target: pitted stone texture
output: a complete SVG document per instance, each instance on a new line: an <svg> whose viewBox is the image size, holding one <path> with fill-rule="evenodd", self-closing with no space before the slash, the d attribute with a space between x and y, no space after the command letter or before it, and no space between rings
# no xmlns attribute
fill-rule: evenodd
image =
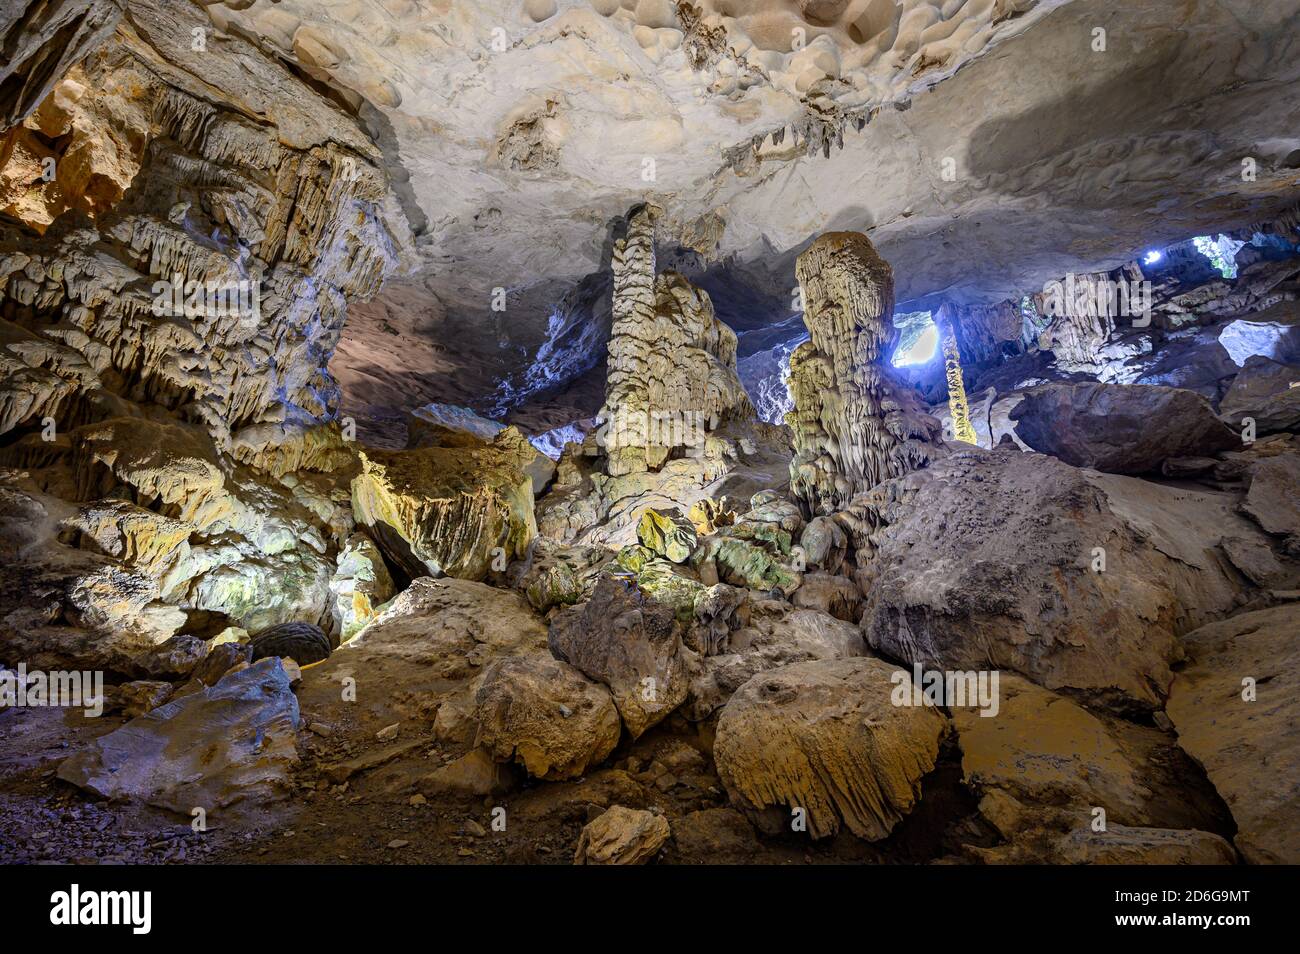
<svg viewBox="0 0 1300 954"><path fill-rule="evenodd" d="M1263 539L1258 530L1235 513L1232 496L1173 488L1131 478L1077 469L1045 456L1004 448L962 452L864 495L841 517L851 526L868 596L861 623L869 645L905 662L952 670L1014 669L1049 689L1072 689L1101 704L1149 710L1160 706L1174 675L1169 666L1179 658L1178 636L1234 608L1246 585L1217 549L1224 534Z"/></svg>

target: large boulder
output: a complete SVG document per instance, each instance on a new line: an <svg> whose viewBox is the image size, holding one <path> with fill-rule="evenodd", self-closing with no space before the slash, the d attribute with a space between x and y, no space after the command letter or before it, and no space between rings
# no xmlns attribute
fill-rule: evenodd
<svg viewBox="0 0 1300 954"><path fill-rule="evenodd" d="M609 688L626 728L634 739L669 715L686 697L688 688L687 655L673 609L645 593L632 581L607 576L601 579L588 603L563 610L550 624L549 645L553 654Z"/></svg>
<svg viewBox="0 0 1300 954"><path fill-rule="evenodd" d="M1169 666L1179 655L1176 637L1232 610L1247 585L1217 548L1224 535L1261 540L1258 529L1234 512L1232 495L1188 490L1078 469L1048 457L1007 448L964 451L861 497L844 517L854 526L859 561L866 555L873 574L861 622L869 645L891 656L931 668L954 670L1011 669L1050 689L1074 689L1101 703L1148 710L1159 706L1173 677Z"/></svg>
<svg viewBox="0 0 1300 954"><path fill-rule="evenodd" d="M888 362L900 333L893 323L894 285L892 270L864 234L854 232L829 232L818 237L796 260L796 271L804 304L803 317L810 338L793 350L789 362L789 389L795 408L785 417L792 430L794 453L790 469L792 493L808 515L825 515L841 509L856 495L887 479L899 476L942 454L939 424L928 413L920 398Z"/></svg>
<svg viewBox="0 0 1300 954"><path fill-rule="evenodd" d="M580 777L589 767L603 761L617 745L621 728L618 712L606 688L584 677L578 670L543 653L497 660L487 668L476 695L475 720L479 723L476 744L488 750L498 761L514 761L523 765L531 777L548 780Z"/></svg>
<svg viewBox="0 0 1300 954"><path fill-rule="evenodd" d="M1157 471L1168 458L1205 456L1241 445L1240 436L1220 421L1207 400L1193 391L1152 385L1054 382L1027 390L1012 415L1018 437L1033 449L1079 467L1087 467L1114 473L1136 474Z"/></svg>
<svg viewBox="0 0 1300 954"><path fill-rule="evenodd" d="M739 689L722 710L713 751L719 774L733 804L766 830L790 829L792 812L803 809L808 833L814 838L828 837L845 827L859 837L873 841L885 838L921 798L921 778L934 767L948 721L934 707L895 705L892 700L897 666L867 657L798 663L757 675Z"/></svg>
<svg viewBox="0 0 1300 954"><path fill-rule="evenodd" d="M1183 637L1190 660L1173 682L1166 710L1177 731L1179 745L1198 761L1227 805L1237 825L1235 843L1245 858L1254 863L1300 864L1300 735L1295 731L1300 712L1300 605L1291 603L1215 622Z"/></svg>
<svg viewBox="0 0 1300 954"><path fill-rule="evenodd" d="M505 561L523 557L536 534L532 480L524 471L531 448L517 431L509 427L489 445L450 448L438 447L400 451L367 450L361 454L362 471L352 482L352 503L357 518L392 562L410 576L445 575L474 580L483 579L491 569L505 569Z"/></svg>
<svg viewBox="0 0 1300 954"><path fill-rule="evenodd" d="M321 671L331 677L354 676L366 684L387 682L402 689L402 693L390 693L386 701L393 705L413 694L446 692L448 685L478 676L494 659L533 652L546 646L546 628L520 594L473 581L420 578L392 600L358 637L333 654Z"/></svg>
<svg viewBox="0 0 1300 954"><path fill-rule="evenodd" d="M99 739L61 763L57 776L102 798L137 800L189 816L196 807L211 813L246 799L265 802L288 794L290 769L297 760L295 734L299 720L298 704L279 659L268 659L228 674L215 685L181 697L152 710Z"/></svg>
<svg viewBox="0 0 1300 954"><path fill-rule="evenodd" d="M1237 375L1219 405L1220 415L1229 426L1240 431L1247 418L1254 420L1257 434L1300 430L1300 367L1284 364L1261 355L1250 357Z"/></svg>
<svg viewBox="0 0 1300 954"><path fill-rule="evenodd" d="M815 610L803 609L791 610L788 604L761 600L746 625L731 633L722 652L701 657L693 668L688 698L681 711L692 721L703 721L724 705L738 689L757 674L795 663L819 659L835 659L868 655L859 627Z"/></svg>

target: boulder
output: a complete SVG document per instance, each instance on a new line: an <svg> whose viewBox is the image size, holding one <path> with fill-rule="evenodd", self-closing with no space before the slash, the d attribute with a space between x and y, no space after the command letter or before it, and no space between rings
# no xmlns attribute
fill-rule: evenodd
<svg viewBox="0 0 1300 954"><path fill-rule="evenodd" d="M420 792L431 798L450 795L481 797L503 794L515 786L517 770L513 766L495 761L491 754L480 748L472 748L467 753L428 773L420 778L417 783Z"/></svg>
<svg viewBox="0 0 1300 954"><path fill-rule="evenodd" d="M332 651L331 641L321 628L312 623L296 622L273 626L252 635L249 642L251 660L255 662L263 658L274 657L293 660L301 666L311 665L327 659Z"/></svg>
<svg viewBox="0 0 1300 954"><path fill-rule="evenodd" d="M401 685L403 694L389 693L385 699L393 705L409 694L424 695L445 693L450 684L461 683L482 673L488 664L498 658L534 652L546 646L546 628L520 594L469 580L420 578L390 602L361 635L333 654L318 672L331 679L351 675L366 683ZM393 722L396 711L385 708L387 724Z"/></svg>
<svg viewBox="0 0 1300 954"><path fill-rule="evenodd" d="M688 686L686 655L673 609L647 595L629 581L604 576L587 603L564 610L552 620L548 642L553 654L609 688L624 724L634 739L669 715L686 697Z"/></svg>
<svg viewBox="0 0 1300 954"><path fill-rule="evenodd" d="M860 589L853 581L841 576L833 576L823 573L809 573L804 575L800 586L793 596L793 604L799 608L814 609L846 621L857 622L861 601Z"/></svg>
<svg viewBox="0 0 1300 954"><path fill-rule="evenodd" d="M535 535L532 481L523 470L531 449L517 431L508 427L489 446L448 448L440 447L400 451L367 450L361 454L362 471L352 482L352 502L356 516L391 562L412 577L445 575L479 581L492 569L505 569L505 561L522 558Z"/></svg>
<svg viewBox="0 0 1300 954"><path fill-rule="evenodd" d="M1220 421L1205 398L1189 390L1151 385L1055 382L1026 390L1020 403L1011 413L1017 436L1033 449L1079 467L1087 467L1113 473L1136 474L1158 471L1166 459L1203 456L1241 446L1240 436Z"/></svg>
<svg viewBox="0 0 1300 954"><path fill-rule="evenodd" d="M647 509L642 515L637 526L637 537L639 543L659 556L678 564L685 563L690 557L696 546L696 536L693 528L685 522L678 523L668 516L652 509Z"/></svg>
<svg viewBox="0 0 1300 954"><path fill-rule="evenodd" d="M646 810L632 809L619 805L613 805L583 828L575 853L574 863L581 865L638 865L650 862L669 838L670 826L664 817Z"/></svg>
<svg viewBox="0 0 1300 954"><path fill-rule="evenodd" d="M545 780L576 778L606 758L617 744L621 728L619 716L608 691L569 665L539 653L494 661L486 670L476 696L475 720L479 723L476 743L500 761L514 761L524 766L530 776Z"/></svg>
<svg viewBox="0 0 1300 954"><path fill-rule="evenodd" d="M1214 865L1235 864L1238 858L1231 844L1218 834L1201 830L1130 826L1107 821L1104 829L1098 831L1092 811L1085 807L1060 808L1045 804L1024 804L998 789L985 795L979 802L980 813L1004 839L1004 844L988 847L966 845L963 852L986 864L1044 865L1049 864L1096 865Z"/></svg>
<svg viewBox="0 0 1300 954"><path fill-rule="evenodd" d="M1300 607L1293 603L1231 617L1188 634L1182 639L1190 659L1172 684L1166 711L1178 734L1178 744L1201 765L1230 810L1238 828L1234 842L1248 862L1300 864L1300 736L1294 729L1300 717Z"/></svg>
<svg viewBox="0 0 1300 954"><path fill-rule="evenodd" d="M506 426L481 415L466 407L441 403L432 403L414 409L407 414L407 447L413 449L432 447L478 447L491 442Z"/></svg>
<svg viewBox="0 0 1300 954"><path fill-rule="evenodd" d="M1232 383L1219 405L1219 413L1226 424L1239 432L1248 418L1254 421L1257 434L1300 430L1300 367L1284 364L1261 355L1255 355L1247 359L1240 372L1233 378Z"/></svg>
<svg viewBox="0 0 1300 954"><path fill-rule="evenodd" d="M725 705L718 721L714 752L718 773L734 805L765 830L789 830L794 809L805 811L807 830L813 838L827 837L844 828L871 842L885 838L921 798L921 778L934 767L948 721L934 707L894 705L891 698L897 667L877 659L863 657L797 663L757 675L740 688Z"/></svg>
<svg viewBox="0 0 1300 954"><path fill-rule="evenodd" d="M102 798L137 800L189 816L195 807L211 813L249 798L264 803L288 794L290 767L298 760L294 738L299 721L298 704L278 659L267 659L228 675L216 684L160 706L95 741L60 764L57 776Z"/></svg>
<svg viewBox="0 0 1300 954"><path fill-rule="evenodd" d="M788 604L767 601L758 604L748 623L731 633L722 653L703 656L693 668L688 697L682 711L691 721L703 721L724 705L737 689L757 674L802 661L863 656L868 654L859 627L818 611L802 609L792 611Z"/></svg>
<svg viewBox="0 0 1300 954"><path fill-rule="evenodd" d="M1104 808L1107 824L1176 829L1226 830L1231 826L1216 796L1195 765L1177 747L1169 734L1101 712L1090 711L1065 697L1035 685L1012 673L1001 673L995 710L966 705L951 706L951 716L961 750L964 783L981 797L995 791L1016 799L1027 817L1045 806L1077 808L1089 827L1094 807Z"/></svg>
<svg viewBox="0 0 1300 954"><path fill-rule="evenodd" d="M1284 547L1290 555L1300 557L1300 454L1284 454L1259 461L1252 469L1250 487L1241 509L1250 516L1267 532L1284 538Z"/></svg>
<svg viewBox="0 0 1300 954"><path fill-rule="evenodd" d="M1232 495L1188 490L1074 468L1052 458L1005 447L959 453L863 497L843 516L856 530L859 563L865 558L875 575L863 612L862 626L869 645L910 664L945 670L1011 669L1050 689L1073 689L1099 702L1121 708L1158 709L1172 679L1170 664L1180 655L1176 637L1233 609L1247 584L1229 565L1216 544L1225 534L1260 539L1258 530L1234 512Z"/></svg>

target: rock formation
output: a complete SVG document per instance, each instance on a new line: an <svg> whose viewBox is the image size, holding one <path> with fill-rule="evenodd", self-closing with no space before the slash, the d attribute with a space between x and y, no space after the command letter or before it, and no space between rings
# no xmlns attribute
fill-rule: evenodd
<svg viewBox="0 0 1300 954"><path fill-rule="evenodd" d="M947 670L1012 669L1051 689L1068 689L1118 709L1159 707L1174 677L1169 666L1181 656L1177 637L1233 609L1242 591L1239 577L1216 546L1225 534L1261 540L1258 530L1233 512L1231 499L1072 468L1053 459L1004 448L957 454L911 477L895 479L858 500L853 514L858 558L870 575L862 626L870 646L907 662Z"/></svg>
<svg viewBox="0 0 1300 954"><path fill-rule="evenodd" d="M1171 687L1167 710L1177 732L1179 744L1204 767L1211 782L1226 801L1238 828L1234 842L1249 862L1293 864L1300 855L1300 840L1297 836L1295 784L1298 753L1294 730L1296 699L1294 687L1300 619L1294 604L1237 616L1190 633L1185 640L1190 659Z"/></svg>
<svg viewBox="0 0 1300 954"><path fill-rule="evenodd" d="M475 447L433 448L392 452L374 450L361 452L361 472L352 482L352 504L357 520L368 528L389 559L411 577L444 574L467 579L482 579L490 569L505 570L507 561L523 556L536 533L531 479L523 468L535 453L518 432L508 428L490 443Z"/></svg>
<svg viewBox="0 0 1300 954"><path fill-rule="evenodd" d="M300 710L279 660L266 660L226 675L213 686L186 695L138 717L61 764L60 777L103 798L135 798L189 817L195 807L217 813L243 800L282 797L289 791L289 770L297 759L294 737Z"/></svg>
<svg viewBox="0 0 1300 954"><path fill-rule="evenodd" d="M1300 101L1293 12L1278 4L939 0L503 0L360 3L338 0L17 0L0 16L0 857L18 863L466 863L1273 864L1297 860L1293 659L1300 597L1300 212L1291 193L1300 151L1273 127Z"/></svg>
<svg viewBox="0 0 1300 954"><path fill-rule="evenodd" d="M863 839L884 839L921 796L921 778L933 767L941 738L947 733L946 719L933 708L895 706L891 701L893 666L878 659L844 659L798 663L758 675L741 687L726 705L719 720L715 752L719 774L734 804L757 822L773 830L806 830L814 839L836 834L842 825ZM783 809L777 813L764 811L773 807Z"/></svg>
<svg viewBox="0 0 1300 954"><path fill-rule="evenodd" d="M1071 384L1056 382L1031 388L1010 415L1016 424L1016 435L1033 449L1080 467L1089 467L1108 472L1134 474L1156 471L1169 459L1207 456L1242 445L1242 436L1219 421L1208 401L1188 390L1147 385L1113 385L1094 382Z"/></svg>
<svg viewBox="0 0 1300 954"><path fill-rule="evenodd" d="M676 273L656 274L654 222L661 210L646 204L628 214L627 238L616 240L613 251L613 323L609 346L606 400L601 412L607 473L612 476L659 470L674 451L704 455L706 434L731 419L753 419L753 408L736 374L736 334L716 319L709 296Z"/></svg>
<svg viewBox="0 0 1300 954"><path fill-rule="evenodd" d="M938 424L927 415L918 397L901 384L886 364L897 336L891 320L894 300L892 271L864 235L835 231L822 236L799 257L796 269L804 302L804 320L811 338L791 355L791 387L795 408L786 418L793 431L794 457L791 463L791 491L812 516L844 509L855 495L927 463L937 451Z"/></svg>

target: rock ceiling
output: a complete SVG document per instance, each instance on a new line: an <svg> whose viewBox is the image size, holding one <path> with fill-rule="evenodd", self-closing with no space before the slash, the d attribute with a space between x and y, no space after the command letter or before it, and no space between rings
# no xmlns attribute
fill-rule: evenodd
<svg viewBox="0 0 1300 954"><path fill-rule="evenodd" d="M361 116L381 147L416 240L407 275L412 291L394 287L382 320L399 330L468 341L469 363L492 369L462 382L471 389L522 368L542 346L555 308L581 278L608 269L611 238L628 207L649 197L665 210L660 234L729 267L762 272L717 309L738 328L765 324L788 302L795 255L825 229L865 230L895 268L900 303L938 294L968 303L1004 300L1069 271L1114 267L1145 246L1268 217L1295 195L1300 121L1300 2L1141 1L1116 6L1088 0L799 0L711 0L677 9L667 0L437 0L287 0L209 5L208 14L225 30L243 31L311 75ZM384 359L418 378L431 359L418 349ZM349 358L347 340L336 368L343 379L372 362L369 346ZM507 316L490 309L496 287L509 293ZM1244 158L1255 159L1254 181L1242 181Z"/></svg>
<svg viewBox="0 0 1300 954"><path fill-rule="evenodd" d="M1145 247L1268 218L1295 199L1300 181L1300 0L1101 3L1097 0L750 0L476 0L231 0L204 4L218 49L243 36L283 62L367 128L389 176L403 268L375 304L354 307L333 367L347 393L372 404L466 401L521 378L540 353L553 363L544 378L564 381L600 351L607 331L610 249L628 208L648 198L664 210L659 229L666 264L681 268L712 293L719 316L742 332L788 318L794 259L816 235L831 229L864 230L894 268L899 303L997 302L1066 273L1114 267ZM283 133L309 142L313 130L277 116ZM238 88L241 79L221 57L221 87ZM494 293L506 295L506 310L493 310Z"/></svg>
<svg viewBox="0 0 1300 954"><path fill-rule="evenodd" d="M997 300L1068 269L1115 263L1147 242L1182 238L1196 228L1265 215L1300 175L1283 165L1300 144L1296 134L1297 2L1102 3L1085 0L798 0L711 0L678 9L668 0L436 0L260 0L208 6L217 25L250 34L325 83L360 112L382 145L420 248L412 267L435 274L439 299L481 307L493 288L580 277L606 265L610 222L647 196L662 206L679 241L714 256L753 257L794 250L826 228L867 229L897 270L902 299L952 287L963 297ZM1242 182L1241 159L1257 159L1258 180ZM1098 28L1106 30L1104 51L1095 50Z"/></svg>

